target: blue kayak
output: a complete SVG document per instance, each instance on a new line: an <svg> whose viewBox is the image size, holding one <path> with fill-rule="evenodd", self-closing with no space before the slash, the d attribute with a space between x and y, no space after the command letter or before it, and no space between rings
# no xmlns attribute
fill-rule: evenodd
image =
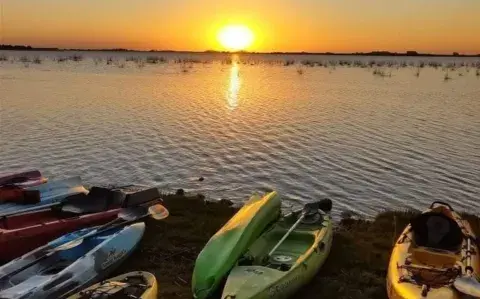
<svg viewBox="0 0 480 299"><path fill-rule="evenodd" d="M70 196L80 194L87 194L88 190L83 185L80 177L79 176L62 180L54 181L49 181L48 183L24 189L27 190L37 190L40 194L40 202L36 204L28 204L4 203L0 204L0 217L3 216L37 210L51 206L63 201Z"/></svg>
<svg viewBox="0 0 480 299"><path fill-rule="evenodd" d="M114 228L98 235L85 239L77 245L57 252L45 259L41 260L13 276L8 277L9 274L31 263L52 250L77 238L93 232L97 228L88 228L65 235L0 267L0 299L21 299L64 298L103 279L118 266L133 252L143 235L145 228L145 223L137 223L128 226Z"/></svg>

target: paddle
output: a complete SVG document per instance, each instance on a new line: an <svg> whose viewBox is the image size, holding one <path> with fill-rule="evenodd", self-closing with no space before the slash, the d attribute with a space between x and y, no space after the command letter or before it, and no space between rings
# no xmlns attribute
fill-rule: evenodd
<svg viewBox="0 0 480 299"><path fill-rule="evenodd" d="M112 229L127 225L149 216L156 220L161 220L167 218L169 214L168 210L160 204L157 204L152 206L146 207L141 206L122 209L118 215L118 218L113 220L110 222L97 228L97 229L90 233L84 236L81 236L62 245L56 248L55 251L60 251L69 249L74 247L80 244L87 238L99 235L103 233ZM120 219L127 220L118 224L114 224Z"/></svg>
<svg viewBox="0 0 480 299"><path fill-rule="evenodd" d="M466 260L467 266L465 267L466 271L465 275L456 279L453 284L458 291L462 293L473 297L480 298L480 283L473 276L473 269L471 266L471 237L468 237L467 242L467 256Z"/></svg>
<svg viewBox="0 0 480 299"><path fill-rule="evenodd" d="M307 215L315 214L318 210L322 208L328 211L326 211L326 212L330 211L332 206L331 200L328 199L320 201L305 204L305 205L298 219L287 232L273 248L268 254L266 258L270 258L273 254L278 248L298 225L300 224Z"/></svg>
<svg viewBox="0 0 480 299"><path fill-rule="evenodd" d="M138 221L149 216L156 220L165 219L169 214L168 210L160 204L148 207L135 207L123 209L118 213L118 218L99 227L90 233L72 240L51 250L33 261L9 273L0 277L0 281L10 278L39 262L46 259L59 251L67 250L76 246L83 242L84 240L101 234L112 229L124 226ZM120 219L123 219L127 221L114 225L112 225Z"/></svg>

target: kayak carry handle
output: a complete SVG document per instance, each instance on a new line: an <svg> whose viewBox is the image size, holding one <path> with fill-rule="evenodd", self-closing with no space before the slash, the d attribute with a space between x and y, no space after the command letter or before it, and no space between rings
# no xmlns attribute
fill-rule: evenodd
<svg viewBox="0 0 480 299"><path fill-rule="evenodd" d="M448 203L440 201L435 201L431 204L430 209L435 208L433 207L437 204L438 205L442 205L448 207L451 211L455 211L454 210Z"/></svg>

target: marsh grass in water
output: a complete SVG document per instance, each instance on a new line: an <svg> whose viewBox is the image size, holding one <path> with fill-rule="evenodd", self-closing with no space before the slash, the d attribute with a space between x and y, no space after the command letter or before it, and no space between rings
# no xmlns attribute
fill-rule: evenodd
<svg viewBox="0 0 480 299"><path fill-rule="evenodd" d="M72 61L77 62L83 61L83 57L82 55L74 54L69 56L68 55L68 59Z"/></svg>
<svg viewBox="0 0 480 299"><path fill-rule="evenodd" d="M31 62L31 61L30 57L26 56L21 56L19 59L20 62L25 63Z"/></svg>
<svg viewBox="0 0 480 299"><path fill-rule="evenodd" d="M66 57L62 57L60 56L56 58L56 61L59 63L65 62L69 59Z"/></svg>
<svg viewBox="0 0 480 299"><path fill-rule="evenodd" d="M153 64L165 63L167 62L166 58L162 57L154 56L148 56L146 59L146 63Z"/></svg>
<svg viewBox="0 0 480 299"><path fill-rule="evenodd" d="M452 79L449 75L448 71L447 71L444 76L444 81L447 81Z"/></svg>

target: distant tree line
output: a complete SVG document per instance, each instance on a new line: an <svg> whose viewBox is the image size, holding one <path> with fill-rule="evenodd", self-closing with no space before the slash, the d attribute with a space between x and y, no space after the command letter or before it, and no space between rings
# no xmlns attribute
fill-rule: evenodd
<svg viewBox="0 0 480 299"><path fill-rule="evenodd" d="M346 55L369 56L453 56L470 57L475 56L480 57L480 54L474 55L465 55L458 52L454 52L450 55L446 54L440 54L420 53L416 51L408 51L400 53L396 52L384 51L358 52L350 53L319 52L256 52L238 51L237 53L260 54L273 54L296 55ZM125 52L146 52L120 48L106 49L70 49L48 48L33 47L28 45L0 45L0 50L13 50L28 51L32 50L53 51L73 50L74 51L102 51ZM151 50L148 52L168 52L191 53L195 53L195 51L185 51L163 50ZM206 50L205 53L230 53L232 52L224 51Z"/></svg>
<svg viewBox="0 0 480 299"><path fill-rule="evenodd" d="M56 48L34 48L30 46L26 45L0 45L0 50L15 50L20 51L39 50L44 50L57 51L60 49Z"/></svg>

